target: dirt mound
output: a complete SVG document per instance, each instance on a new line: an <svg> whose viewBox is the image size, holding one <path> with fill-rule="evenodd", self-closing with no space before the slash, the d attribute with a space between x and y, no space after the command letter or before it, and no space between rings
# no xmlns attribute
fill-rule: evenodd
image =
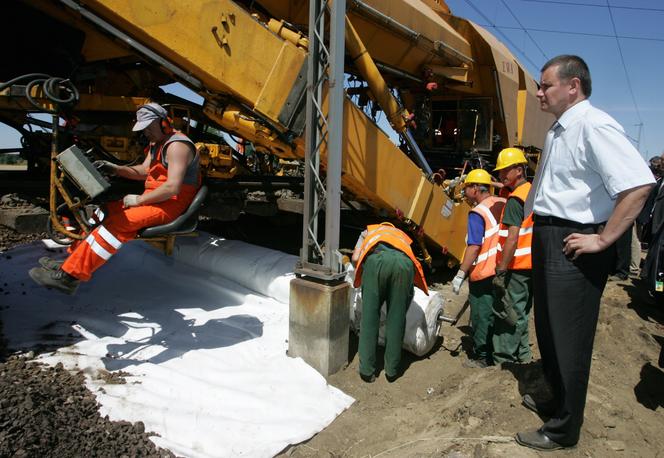
<svg viewBox="0 0 664 458"><path fill-rule="evenodd" d="M514 440L515 432L538 428L544 420L520 405L522 394L532 393L546 399L548 389L541 370L534 328L531 317L530 339L535 361L524 365L507 364L481 369L465 368L463 364L470 343L467 312L457 327L443 326L444 339L426 358L407 357L405 374L394 383L388 383L382 373L374 384L364 384L358 377L358 358L354 351L351 364L344 370L330 377L330 382L355 398L357 402L327 428L309 441L290 448L284 454L295 457L342 456L402 457L407 456L477 457L510 456L520 457L539 456L534 451L517 445ZM659 456L664 448L664 438L661 433L664 423L664 373L658 365L664 337L664 310L644 303L637 287L630 281L608 284L603 297L595 343L589 389L581 440L575 449L565 452L570 457L601 456ZM466 298L463 290L459 297L452 293L449 284L436 285L447 299L445 313L453 317Z"/></svg>
<svg viewBox="0 0 664 458"><path fill-rule="evenodd" d="M143 423L113 422L106 417L102 418L98 412L98 405L93 394L84 387L84 377L82 373L71 373L63 369L61 364L51 367L27 361L23 358L12 357L0 366L0 456L26 457L31 456L47 457L88 456L132 456L173 457L173 453L156 447L150 440Z"/></svg>

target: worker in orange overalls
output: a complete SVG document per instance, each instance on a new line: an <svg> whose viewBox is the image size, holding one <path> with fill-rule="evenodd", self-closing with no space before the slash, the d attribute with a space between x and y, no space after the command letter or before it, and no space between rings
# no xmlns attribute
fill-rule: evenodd
<svg viewBox="0 0 664 458"><path fill-rule="evenodd" d="M519 148L505 148L499 154L495 171L499 171L499 176L505 189L509 189L510 193L501 217L498 255L495 276L493 282L495 293L498 299L492 339L494 364L505 362L525 363L530 361L532 357L529 342L528 322L532 303L532 274L531 247L533 224L532 214L524 215L524 206L531 184L526 180L527 160Z"/></svg>
<svg viewBox="0 0 664 458"><path fill-rule="evenodd" d="M463 363L465 367L484 368L492 364L491 332L494 318L493 314L495 298L492 283L495 273L500 215L505 204L505 199L491 194L494 183L490 174L482 169L476 169L469 172L464 182L464 194L467 201L474 206L469 213L467 227L467 244L460 267L452 282L453 292L458 294L465 279L469 277L469 294L468 299L470 303L472 328L473 350L471 357Z"/></svg>
<svg viewBox="0 0 664 458"><path fill-rule="evenodd" d="M378 341L381 306L386 302L386 313L384 368L386 380L391 383L400 376L401 370L400 364L407 312L414 294L414 284L428 295L428 291L421 264L416 258L410 246L412 241L404 232L396 228L390 223L385 222L377 225L370 225L360 235L352 256L352 261L356 268L354 287L362 286L362 310L358 351L360 360L359 369L361 380L370 383L375 380L376 364L376 349Z"/></svg>
<svg viewBox="0 0 664 458"><path fill-rule="evenodd" d="M68 294L73 294L81 281L88 281L95 270L102 266L125 243L135 238L138 231L144 228L168 223L186 211L200 187L199 157L194 144L188 137L173 129L166 110L155 102L139 107L133 131L143 132L151 144L146 150L146 157L141 165L122 166L106 161L97 161L96 165L105 173L145 182L145 190L142 195L128 194L120 201L108 203L103 221L88 236L85 240L78 244L64 263L48 258L39 259L41 266L33 268L28 272L31 278L40 285L57 289Z"/></svg>

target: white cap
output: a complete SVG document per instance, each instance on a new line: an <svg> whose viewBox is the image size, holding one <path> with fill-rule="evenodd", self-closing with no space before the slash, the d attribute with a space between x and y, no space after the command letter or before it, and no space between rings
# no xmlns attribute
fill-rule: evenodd
<svg viewBox="0 0 664 458"><path fill-rule="evenodd" d="M166 119L168 115L167 111L159 104L152 102L138 108L136 117L137 121L131 131L140 131L146 128L156 119Z"/></svg>

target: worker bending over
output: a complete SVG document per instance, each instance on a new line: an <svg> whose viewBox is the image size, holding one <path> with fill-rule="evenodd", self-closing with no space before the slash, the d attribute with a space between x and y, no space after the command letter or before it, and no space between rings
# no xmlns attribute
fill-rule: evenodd
<svg viewBox="0 0 664 458"><path fill-rule="evenodd" d="M498 299L492 339L494 364L506 362L525 363L530 361L532 357L529 342L528 322L532 303L531 245L533 225L532 214L524 215L524 204L531 186L526 179L527 160L519 148L505 148L499 154L495 171L499 171L499 177L505 189L510 190L500 221L499 249L497 259L496 274L492 282Z"/></svg>
<svg viewBox="0 0 664 458"><path fill-rule="evenodd" d="M351 260L356 267L354 287L362 286L362 310L359 341L360 377L369 384L375 380L376 368L376 350L379 332L381 306L385 301L387 314L386 319L384 367L386 379L391 383L400 376L400 366L402 347L406 321L406 313L414 295L414 285L429 294L421 265L415 257L410 246L412 241L406 233L385 222L377 225L370 225L361 234L356 244Z"/></svg>
<svg viewBox="0 0 664 458"><path fill-rule="evenodd" d="M469 298L471 313L473 348L473 356L464 364L468 367L484 368L492 364L491 333L493 322L493 312L495 299L492 284L495 272L498 241L499 219L505 203L505 198L493 196L492 178L488 172L482 169L476 169L469 172L464 182L464 192L466 200L474 206L468 215L467 244L460 267L452 282L453 290L458 295L464 279L469 278Z"/></svg>
<svg viewBox="0 0 664 458"><path fill-rule="evenodd" d="M122 166L106 161L99 161L103 172L135 180L145 180L145 190L142 195L128 194L122 200L108 203L103 222L93 230L84 241L78 244L64 263L47 258L39 259L41 266L29 270L30 277L40 285L54 288L72 295L81 281L88 281L95 270L102 266L125 243L135 238L138 231L144 228L169 223L186 211L200 187L199 158L194 144L189 138L172 128L166 109L155 103L150 103L137 109L137 120L132 131L142 131L150 142L144 162L140 165Z"/></svg>

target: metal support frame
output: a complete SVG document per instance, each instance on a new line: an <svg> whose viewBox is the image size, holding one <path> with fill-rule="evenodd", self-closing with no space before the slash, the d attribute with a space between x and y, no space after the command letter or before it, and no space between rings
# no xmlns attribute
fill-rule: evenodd
<svg viewBox="0 0 664 458"><path fill-rule="evenodd" d="M305 181L303 235L303 245L296 274L324 281L336 281L344 276L339 249L343 113L344 95L344 41L346 0L309 0L309 47L307 83L305 151ZM323 238L319 237L318 218L322 209L325 209L325 230ZM323 147L326 151L327 162L325 178L320 174L321 154ZM325 12L329 11L329 51L325 43ZM327 116L323 111L324 90L327 86Z"/></svg>

